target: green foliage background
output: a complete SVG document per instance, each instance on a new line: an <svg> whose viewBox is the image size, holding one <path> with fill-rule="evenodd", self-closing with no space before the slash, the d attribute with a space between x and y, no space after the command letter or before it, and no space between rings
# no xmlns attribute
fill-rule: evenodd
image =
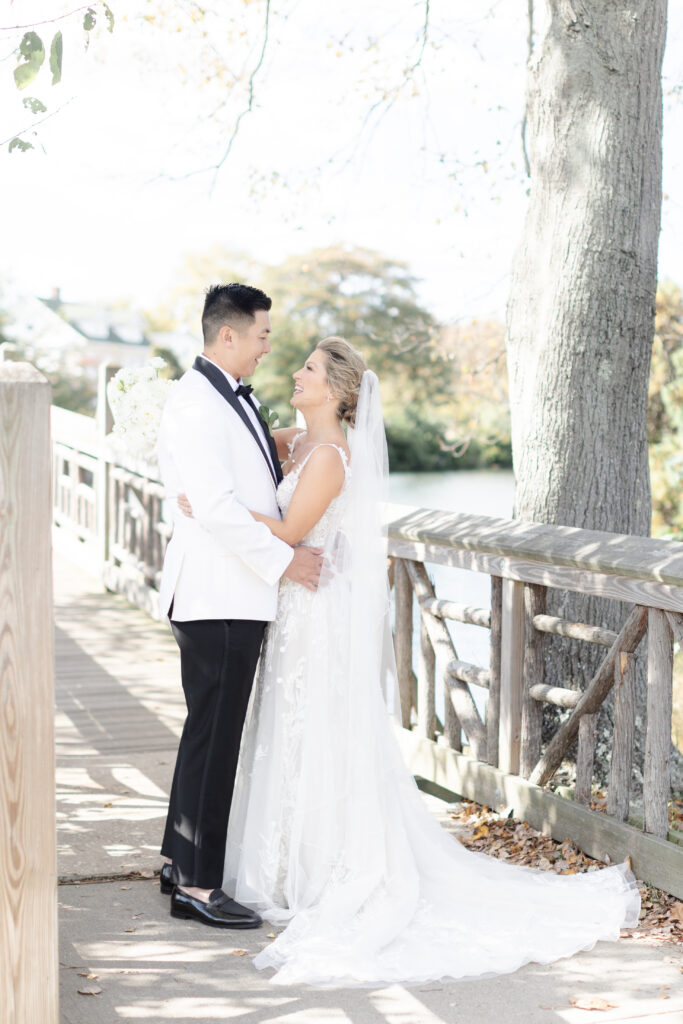
<svg viewBox="0 0 683 1024"><path fill-rule="evenodd" d="M392 470L438 470L511 465L511 456L503 327L497 323L475 323L463 328L441 326L417 298L417 283L404 264L367 249L336 246L291 257L276 266L258 266L242 255L216 250L187 257L175 284L158 309L148 311L150 323L156 330L197 330L205 287L213 282L237 280L257 282L273 299L273 339L271 352L261 363L256 380L259 398L278 414L281 426L294 422L291 407L292 377L319 340L333 334L343 336L361 351L380 380Z"/></svg>

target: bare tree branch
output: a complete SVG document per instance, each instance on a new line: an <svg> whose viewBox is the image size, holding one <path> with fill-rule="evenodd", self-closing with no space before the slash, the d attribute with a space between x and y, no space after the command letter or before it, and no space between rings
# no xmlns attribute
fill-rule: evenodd
<svg viewBox="0 0 683 1024"><path fill-rule="evenodd" d="M263 64L268 43L270 23L271 0L266 0L263 41L259 59L250 76L248 86L248 98L247 105L237 118L232 133L222 157L211 169L215 171L210 190L210 195L213 190L219 171L229 156L240 127L242 119L252 111L254 95L254 80Z"/></svg>
<svg viewBox="0 0 683 1024"><path fill-rule="evenodd" d="M34 122L25 128L13 134L4 140L0 142L0 147L1 147L10 142L15 138L19 138L45 122L63 110L72 100L70 99L53 111L49 112L46 116Z"/></svg>
<svg viewBox="0 0 683 1024"><path fill-rule="evenodd" d="M10 26L0 26L0 31L16 31L34 28L41 25L51 24L70 17L82 11L90 8L97 4L101 4L101 0L91 0L91 2L80 6L70 11L52 18L44 19L26 24Z"/></svg>
<svg viewBox="0 0 683 1024"><path fill-rule="evenodd" d="M534 4L533 0L527 0L527 15L528 25L527 48L527 64L531 58L533 50L534 16ZM521 131L522 150L526 173L529 178L531 175L531 171L526 142L527 120L527 115L526 98L525 103L524 115L522 120Z"/></svg>

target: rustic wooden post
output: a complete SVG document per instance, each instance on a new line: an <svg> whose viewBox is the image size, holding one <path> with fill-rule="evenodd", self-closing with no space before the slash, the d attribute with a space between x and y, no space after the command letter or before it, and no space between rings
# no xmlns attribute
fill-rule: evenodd
<svg viewBox="0 0 683 1024"><path fill-rule="evenodd" d="M413 699L414 678L412 666L413 608L413 595L411 583L403 560L398 558L394 562L395 624L394 640L400 699L402 724L404 728L410 728Z"/></svg>
<svg viewBox="0 0 683 1024"><path fill-rule="evenodd" d="M670 794L670 765L672 701L673 640L671 628L664 612L650 608L648 616L647 716L644 773L644 831L666 839L668 832L668 802Z"/></svg>
<svg viewBox="0 0 683 1024"><path fill-rule="evenodd" d="M521 722L524 674L524 584L517 581L504 579L502 593L502 625L499 744L499 767L508 773L517 774L520 766Z"/></svg>
<svg viewBox="0 0 683 1024"><path fill-rule="evenodd" d="M429 611L426 606L435 600L434 590L423 563L406 560L405 565L421 609L422 618L436 655L440 653L447 663L457 659L457 654L450 634L443 620ZM474 757L483 760L486 756L486 730L470 691L467 685L451 673L445 675L450 692L450 697L468 739Z"/></svg>
<svg viewBox="0 0 683 1024"><path fill-rule="evenodd" d="M99 572L102 572L110 557L110 512L111 508L109 463L105 449L105 437L111 432L114 423L113 416L106 397L107 385L119 368L106 362L101 364L98 369L98 385L96 417L100 448L98 455L99 464L96 482L96 528L98 547Z"/></svg>
<svg viewBox="0 0 683 1024"><path fill-rule="evenodd" d="M635 731L635 658L622 652L620 656L615 662L614 695L614 722L607 809L607 813L622 821L628 818L632 769L632 760Z"/></svg>
<svg viewBox="0 0 683 1024"><path fill-rule="evenodd" d="M495 576L491 576L490 650L490 679L486 714L487 732L487 757L488 763L498 767L499 745L500 701L501 643L502 601L502 578Z"/></svg>
<svg viewBox="0 0 683 1024"><path fill-rule="evenodd" d="M444 679L444 737L449 747L454 750L458 751L462 751L462 725L453 705L448 685L446 679Z"/></svg>
<svg viewBox="0 0 683 1024"><path fill-rule="evenodd" d="M51 499L50 386L38 371L27 363L5 362L0 365L0 922L0 1016L4 1024L57 1024L58 1016L53 637L51 542L52 504Z"/></svg>
<svg viewBox="0 0 683 1024"><path fill-rule="evenodd" d="M576 778L574 794L574 798L577 802L586 804L590 802L593 771L597 715L584 715L579 724L576 764ZM619 657L615 661L615 666L619 661Z"/></svg>
<svg viewBox="0 0 683 1024"><path fill-rule="evenodd" d="M420 620L420 645L418 661L418 734L429 739L434 739L435 731L435 654L422 614Z"/></svg>
<svg viewBox="0 0 683 1024"><path fill-rule="evenodd" d="M525 609L524 654L524 684L522 706L522 721L520 767L520 774L527 779L541 755L543 704L530 695L530 688L535 685L544 683L544 634L536 629L533 621L535 616L544 614L546 605L546 588L539 585L526 585L524 589Z"/></svg>

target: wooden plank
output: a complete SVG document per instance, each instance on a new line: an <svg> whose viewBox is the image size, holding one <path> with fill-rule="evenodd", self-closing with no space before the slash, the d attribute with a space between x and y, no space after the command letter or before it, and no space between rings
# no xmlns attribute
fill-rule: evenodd
<svg viewBox="0 0 683 1024"><path fill-rule="evenodd" d="M489 688L486 713L487 735L487 761L493 765L498 765L499 741L500 693L501 644L502 600L502 579L497 576L491 576L491 618Z"/></svg>
<svg viewBox="0 0 683 1024"><path fill-rule="evenodd" d="M576 776L574 798L578 803L590 803L593 772L596 726L596 715L586 715L579 721L578 744L576 763ZM619 659L615 659L616 664Z"/></svg>
<svg viewBox="0 0 683 1024"><path fill-rule="evenodd" d="M623 653L615 661L614 706L614 723L607 807L607 813L622 821L626 821L629 815L632 772L632 761L635 732L635 705L636 701L635 680L635 659Z"/></svg>
<svg viewBox="0 0 683 1024"><path fill-rule="evenodd" d="M99 571L103 569L109 558L110 525L109 520L111 503L110 498L110 464L102 453L95 476L96 484L96 513ZM101 443L101 452L104 452L105 439L114 427L113 415L109 406L106 392L108 384L119 368L109 363L102 363L98 369L98 387L96 424Z"/></svg>
<svg viewBox="0 0 683 1024"><path fill-rule="evenodd" d="M539 761L530 777L530 782L542 786L550 779L560 765L563 758L577 736L581 718L586 714L593 714L597 711L613 685L615 661L622 651L628 654L635 652L647 629L648 610L637 605L627 619L614 644L601 664L595 676L583 694L575 709L550 742L543 756Z"/></svg>
<svg viewBox="0 0 683 1024"><path fill-rule="evenodd" d="M547 702L559 707L573 709L579 702L581 698L581 691L560 687L556 687L543 684L536 684L529 688L529 695L536 701Z"/></svg>
<svg viewBox="0 0 683 1024"><path fill-rule="evenodd" d="M546 605L546 588L527 584L524 588L525 620L524 641L524 682L522 704L522 728L521 739L520 772L524 777L528 777L541 755L543 707L533 696L531 691L534 686L543 686L545 674L544 657L544 636L534 627L535 619L543 617Z"/></svg>
<svg viewBox="0 0 683 1024"><path fill-rule="evenodd" d="M458 660L453 660L446 666L446 674L469 684L488 689L490 682L490 672L476 665Z"/></svg>
<svg viewBox="0 0 683 1024"><path fill-rule="evenodd" d="M434 739L436 718L435 707L435 655L423 615L421 615L420 630L420 644L418 658L418 695L417 700L418 704L417 725L418 734L429 739Z"/></svg>
<svg viewBox="0 0 683 1024"><path fill-rule="evenodd" d="M673 638L671 628L664 612L653 609L649 610L646 729L644 772L644 826L647 833L666 837L668 829L668 803L671 785L670 772L672 705Z"/></svg>
<svg viewBox="0 0 683 1024"><path fill-rule="evenodd" d="M467 685L458 680L452 680L449 689L452 702L475 756L485 756L486 742L486 732L478 711ZM423 610L422 615L432 644L437 655L441 652L442 656L448 660L458 659L451 637L443 621ZM419 601L424 597L434 597L434 591L423 564L407 561L405 564L414 590Z"/></svg>
<svg viewBox="0 0 683 1024"><path fill-rule="evenodd" d="M52 438L54 443L62 444L93 455L98 455L100 446L100 436L95 418L70 411L57 406L51 406L50 414L51 418Z"/></svg>
<svg viewBox="0 0 683 1024"><path fill-rule="evenodd" d="M497 768L419 737L409 731L397 727L396 731L405 761L411 771L456 794L498 810L512 811L513 815L559 841L572 840L588 855L602 861L608 857L612 863L620 863L630 857L633 871L638 878L683 900L683 847L651 835L569 800L557 796L518 776L506 773Z"/></svg>
<svg viewBox="0 0 683 1024"><path fill-rule="evenodd" d="M454 707L451 697L447 677L444 677L444 718L443 731L444 739L451 748L455 750L462 750L462 727Z"/></svg>
<svg viewBox="0 0 683 1024"><path fill-rule="evenodd" d="M504 579L502 598L501 678L500 693L499 765L504 771L515 773L519 772L521 747L521 723L524 676L524 584Z"/></svg>
<svg viewBox="0 0 683 1024"><path fill-rule="evenodd" d="M52 506L51 502L50 386L38 371L26 363L1 363L0 368L0 623L0 708L0 894L0 1014L10 1024L57 1024L58 1014L54 705L54 666L51 541Z"/></svg>
<svg viewBox="0 0 683 1024"><path fill-rule="evenodd" d="M679 645L683 646L683 615L675 612L667 612L667 619L676 641Z"/></svg>
<svg viewBox="0 0 683 1024"><path fill-rule="evenodd" d="M411 584L403 560L395 559L394 566L395 621L394 641L401 709L402 724L406 728L410 726L412 708L414 701L415 679L412 666L413 606L413 596Z"/></svg>
<svg viewBox="0 0 683 1024"><path fill-rule="evenodd" d="M562 566L683 587L683 543L672 541L515 520L463 514L447 514L431 510L393 506L388 525L389 536L418 544L467 550L478 553L518 558L524 561Z"/></svg>
<svg viewBox="0 0 683 1024"><path fill-rule="evenodd" d="M421 606L439 618L462 622L490 629L490 614L489 610L457 603L449 600L425 599Z"/></svg>
<svg viewBox="0 0 683 1024"><path fill-rule="evenodd" d="M388 551L390 555L407 559L483 572L494 576L613 599L628 603L659 608L683 613L683 590L679 584L673 585L587 570L474 551L442 545L418 543L389 536Z"/></svg>
<svg viewBox="0 0 683 1024"><path fill-rule="evenodd" d="M604 646L609 648L615 641L617 634L610 630L581 623L572 622L558 617L538 613L533 620L533 625L538 631L564 637L577 639Z"/></svg>

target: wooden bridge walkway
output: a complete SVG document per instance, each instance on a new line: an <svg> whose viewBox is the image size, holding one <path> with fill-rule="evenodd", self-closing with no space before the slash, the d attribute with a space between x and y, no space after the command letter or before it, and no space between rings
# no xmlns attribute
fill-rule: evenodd
<svg viewBox="0 0 683 1024"><path fill-rule="evenodd" d="M105 592L100 584L56 551L55 556L55 609L58 872L62 880L159 869L158 836L164 816L176 749L185 711L178 669L176 645L169 630L129 604L124 598Z"/></svg>
<svg viewBox="0 0 683 1024"><path fill-rule="evenodd" d="M677 994L683 958L673 947L653 949L627 939L550 967L531 965L513 976L472 982L436 983L409 990L399 986L374 990L295 990L270 985L251 965L251 958L268 940L269 929L229 935L171 919L153 874L159 865L158 844L184 710L175 644L169 630L117 595L103 592L101 585L57 552L55 558L56 679L57 683L57 769L61 1024L115 1024L228 1021L238 1017L250 1024L466 1024L493 1019L506 1006L505 1024L553 1024L600 1021L674 1021L683 1011L683 995ZM599 996L615 1005L608 1012L575 1009L570 1000L577 995ZM449 821L445 805L431 797L429 804L445 825Z"/></svg>

